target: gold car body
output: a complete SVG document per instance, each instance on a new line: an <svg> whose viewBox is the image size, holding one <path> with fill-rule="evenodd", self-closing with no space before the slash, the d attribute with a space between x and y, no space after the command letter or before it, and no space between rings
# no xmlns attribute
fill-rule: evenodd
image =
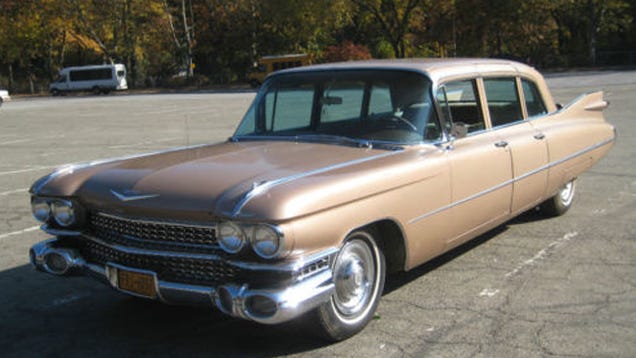
<svg viewBox="0 0 636 358"><path fill-rule="evenodd" d="M43 229L57 237L33 247L30 258L36 267L55 275L88 270L102 276L121 291L176 303L192 302L191 296L214 304L226 313L264 323L277 323L297 317L332 299L339 288L334 266L340 251L355 230L372 227L379 239L388 271L409 270L555 197L578 176L608 153L616 138L615 128L604 120L603 109L608 105L601 92L586 94L563 108L557 108L542 76L529 66L505 60L455 59L433 59L427 60L373 61L318 65L281 71L268 78L249 113L257 113L276 80L288 76L310 76L317 73L333 73L336 79L342 71L363 71L371 79L376 71L398 71L423 77L430 85L431 113L440 121L431 137L405 143L359 142L357 146L330 140L303 140L299 137L253 138L240 128L228 142L64 167L36 182L31 190L35 210L57 205L55 200L68 200L78 207L79 222L63 228L52 215L45 217ZM261 258L240 245L239 252L197 256L202 252L184 250L179 240L170 251L160 244L161 236L147 242L128 232L115 243L92 226L107 220L111 235L114 225L135 225L136 230L152 230L154 225L209 228L218 236L220 223L233 223L222 230L252 230L251 236L263 224L278 230L280 247ZM191 259L218 261L234 269L290 273L283 281L262 284L233 276L225 281L184 280L162 277L161 262L145 267L141 258L163 256L166 250ZM117 270L139 272L155 281L155 290L145 294L118 286ZM91 242L108 248L109 257L98 262L86 257L77 242ZM253 312L255 296L270 297L281 312ZM346 98L324 95L321 99L324 108L346 104ZM293 286L297 292L307 292L295 301L281 293ZM55 266L51 253L65 258L67 265ZM515 108L496 96L515 98L518 102ZM519 118L506 123L511 107ZM404 109L398 109L392 117L401 117ZM130 248L126 238L136 242Z"/></svg>

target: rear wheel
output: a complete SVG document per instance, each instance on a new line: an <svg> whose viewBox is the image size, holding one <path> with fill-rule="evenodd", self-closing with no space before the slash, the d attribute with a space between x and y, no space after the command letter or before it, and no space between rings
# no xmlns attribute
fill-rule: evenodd
<svg viewBox="0 0 636 358"><path fill-rule="evenodd" d="M93 90L91 90L94 95L99 95L101 93L101 89L97 86L96 86L91 89Z"/></svg>
<svg viewBox="0 0 636 358"><path fill-rule="evenodd" d="M322 304L316 311L318 323L324 337L332 341L338 341L346 339L361 331L373 317L383 291L385 279L385 259L372 232L365 230L357 230L349 235L337 256L333 265L335 291L330 300Z"/></svg>
<svg viewBox="0 0 636 358"><path fill-rule="evenodd" d="M561 187L557 194L544 202L539 206L539 209L542 214L549 217L559 216L565 214L570 208L574 200L575 194L576 185L575 178Z"/></svg>

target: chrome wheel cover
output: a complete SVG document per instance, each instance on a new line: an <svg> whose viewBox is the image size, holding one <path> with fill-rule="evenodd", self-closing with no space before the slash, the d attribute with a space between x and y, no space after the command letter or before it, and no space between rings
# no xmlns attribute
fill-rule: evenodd
<svg viewBox="0 0 636 358"><path fill-rule="evenodd" d="M564 206L569 206L572 202L574 196L575 188L574 181L569 181L571 182L566 183L560 190L558 195L561 202Z"/></svg>
<svg viewBox="0 0 636 358"><path fill-rule="evenodd" d="M333 303L338 314L342 316L341 319L354 319L365 314L365 311L369 309L370 305L375 294L377 283L377 269L376 255L370 245L361 239L354 239L349 241L344 245L339 254L334 265L334 280L336 290L333 296Z"/></svg>

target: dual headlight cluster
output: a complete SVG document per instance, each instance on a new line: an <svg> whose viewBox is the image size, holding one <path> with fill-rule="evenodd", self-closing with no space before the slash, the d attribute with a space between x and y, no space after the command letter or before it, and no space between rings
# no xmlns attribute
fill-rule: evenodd
<svg viewBox="0 0 636 358"><path fill-rule="evenodd" d="M279 257L284 255L285 247L284 236L282 232L278 227L266 224L243 224L232 222L222 222L217 225L217 236L218 242L222 249L227 252L232 254L241 252L245 248L250 245L253 251L261 257L268 259Z"/></svg>
<svg viewBox="0 0 636 358"><path fill-rule="evenodd" d="M33 216L40 222L47 223L52 219L60 226L66 228L71 227L79 222L78 213L78 209L71 200L57 199L32 197L31 203Z"/></svg>

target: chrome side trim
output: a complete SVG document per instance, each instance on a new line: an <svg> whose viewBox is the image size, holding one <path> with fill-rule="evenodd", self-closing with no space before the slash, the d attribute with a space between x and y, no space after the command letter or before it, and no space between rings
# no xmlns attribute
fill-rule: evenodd
<svg viewBox="0 0 636 358"><path fill-rule="evenodd" d="M363 163L374 160L380 159L398 154L403 152L403 149L381 154L349 161L313 170L300 173L277 179L271 181L267 181L259 183L255 183L254 187L244 195L240 201L235 206L231 214L232 217L237 217L245 205L253 198L264 193L277 186L310 176L320 174L339 169Z"/></svg>
<svg viewBox="0 0 636 358"><path fill-rule="evenodd" d="M408 221L409 224L413 224L424 219L465 203L469 201L480 197L524 179L540 172L551 168L581 155L599 148L615 141L616 136L576 152L558 160L547 164L543 166L506 181L480 192L444 206L416 217Z"/></svg>

